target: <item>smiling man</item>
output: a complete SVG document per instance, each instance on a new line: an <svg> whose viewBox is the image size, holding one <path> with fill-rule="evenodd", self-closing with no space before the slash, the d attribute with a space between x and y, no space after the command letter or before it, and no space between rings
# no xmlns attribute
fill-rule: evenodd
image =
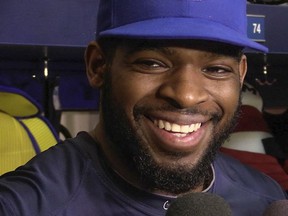
<svg viewBox="0 0 288 216"><path fill-rule="evenodd" d="M216 152L222 143L227 137L236 118L239 105L240 91L246 70L246 59L240 48L216 42L190 40L178 41L123 40L113 39L118 44L113 57L105 60L100 47L94 43L89 46L87 53L89 77L92 85L99 87L103 86L101 111L103 114L99 124L92 134L108 157L113 167L136 184L152 191L158 190L164 193L172 195L194 190L202 191L205 184L210 184L213 178L211 163ZM111 63L95 69L95 61ZM111 43L105 41L101 43Z"/></svg>
<svg viewBox="0 0 288 216"><path fill-rule="evenodd" d="M268 177L217 151L236 123L241 103L241 88L246 74L247 60L242 51L247 48L265 52L268 49L248 39L246 35L246 0L100 0L96 40L89 45L85 55L88 78L91 86L101 90L100 121L92 132L80 132L75 138L67 140L39 155L15 171L4 175L0 179L0 215L109 215L165 215L170 203L183 194L200 192L215 194L225 199L234 216L261 215L271 202L286 198L282 188ZM211 206L202 206L207 209Z"/></svg>

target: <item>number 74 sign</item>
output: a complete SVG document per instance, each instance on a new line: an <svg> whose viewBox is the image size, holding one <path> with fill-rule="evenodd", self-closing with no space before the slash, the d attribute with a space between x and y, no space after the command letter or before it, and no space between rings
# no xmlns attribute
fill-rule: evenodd
<svg viewBox="0 0 288 216"><path fill-rule="evenodd" d="M247 15L247 33L249 38L255 41L264 42L265 40L265 16L263 15Z"/></svg>

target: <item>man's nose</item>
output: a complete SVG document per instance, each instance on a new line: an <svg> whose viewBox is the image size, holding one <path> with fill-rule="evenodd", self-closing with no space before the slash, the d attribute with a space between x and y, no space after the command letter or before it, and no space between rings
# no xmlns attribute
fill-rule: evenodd
<svg viewBox="0 0 288 216"><path fill-rule="evenodd" d="M209 95L207 89L205 85L205 80L207 79L201 71L188 67L184 67L173 71L163 84L160 87L158 92L160 97L164 98L178 108L184 109L203 103L208 100Z"/></svg>

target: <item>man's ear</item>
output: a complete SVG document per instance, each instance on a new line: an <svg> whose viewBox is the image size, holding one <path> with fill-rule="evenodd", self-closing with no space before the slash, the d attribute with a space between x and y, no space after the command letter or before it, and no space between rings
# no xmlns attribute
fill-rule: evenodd
<svg viewBox="0 0 288 216"><path fill-rule="evenodd" d="M86 49L85 55L86 71L89 82L92 87L97 88L101 87L103 85L104 79L104 74L106 66L106 62L104 56L104 55L98 43L94 41L90 43Z"/></svg>
<svg viewBox="0 0 288 216"><path fill-rule="evenodd" d="M241 87L243 86L244 81L247 71L247 57L244 55L242 55L240 62L239 68L239 72Z"/></svg>

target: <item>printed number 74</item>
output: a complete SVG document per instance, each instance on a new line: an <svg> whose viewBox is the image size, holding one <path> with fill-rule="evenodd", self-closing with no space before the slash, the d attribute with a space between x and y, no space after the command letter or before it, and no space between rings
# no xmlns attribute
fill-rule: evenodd
<svg viewBox="0 0 288 216"><path fill-rule="evenodd" d="M259 23L253 23L253 33L259 33L260 35L261 31L261 24Z"/></svg>

